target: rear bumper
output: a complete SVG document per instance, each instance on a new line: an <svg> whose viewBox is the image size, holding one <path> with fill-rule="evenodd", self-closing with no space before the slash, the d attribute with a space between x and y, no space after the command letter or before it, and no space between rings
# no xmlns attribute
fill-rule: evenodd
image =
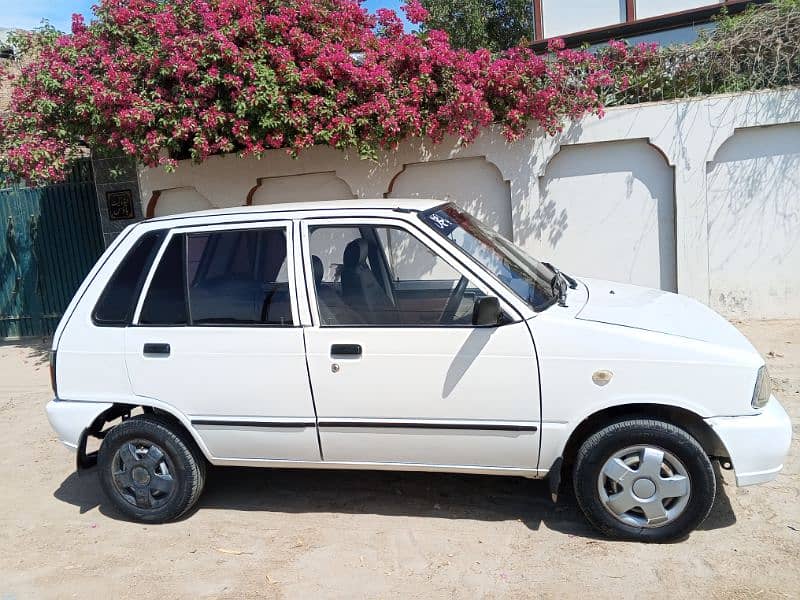
<svg viewBox="0 0 800 600"><path fill-rule="evenodd" d="M735 472L736 482L738 487L764 483L775 479L782 468L791 444L792 427L790 419L782 406L776 398L772 397L761 414L750 416L728 417L714 417L706 420L721 440L728 452Z"/></svg>
<svg viewBox="0 0 800 600"><path fill-rule="evenodd" d="M55 399L47 403L46 410L49 422L63 444L75 452L78 447L84 430L90 426L99 415L114 406L110 403L78 402Z"/></svg>

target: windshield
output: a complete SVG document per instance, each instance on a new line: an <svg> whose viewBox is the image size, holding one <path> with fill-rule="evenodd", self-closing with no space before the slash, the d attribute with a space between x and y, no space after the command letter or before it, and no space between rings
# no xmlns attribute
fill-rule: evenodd
<svg viewBox="0 0 800 600"><path fill-rule="evenodd" d="M556 274L552 269L528 255L516 245L470 215L451 204L446 204L420 214L420 218L436 232L447 239L480 263L536 311L541 311L553 304L554 300L551 283Z"/></svg>

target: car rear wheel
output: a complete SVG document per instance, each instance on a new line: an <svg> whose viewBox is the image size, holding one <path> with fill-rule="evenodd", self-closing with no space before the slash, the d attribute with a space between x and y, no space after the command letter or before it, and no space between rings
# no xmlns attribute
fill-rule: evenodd
<svg viewBox="0 0 800 600"><path fill-rule="evenodd" d="M205 479L205 460L191 439L167 420L154 415L140 415L122 422L108 432L100 449L98 460L99 475L102 488L113 505L124 515L133 520L150 523L158 523L177 519L191 509L197 501L203 488Z"/></svg>
<svg viewBox="0 0 800 600"><path fill-rule="evenodd" d="M685 537L706 518L712 507L716 491L716 479L710 460L698 442L684 430L665 422L650 420L629 420L608 426L589 437L579 449L573 474L575 492L580 507L592 525L610 537L652 542L667 542Z"/></svg>

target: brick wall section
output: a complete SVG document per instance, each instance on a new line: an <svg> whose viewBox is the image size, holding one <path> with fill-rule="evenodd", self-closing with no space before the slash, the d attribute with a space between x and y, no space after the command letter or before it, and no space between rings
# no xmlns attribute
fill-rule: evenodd
<svg viewBox="0 0 800 600"><path fill-rule="evenodd" d="M8 109L10 98L10 85L4 78L0 78L0 114ZM12 30L6 28L0 27L0 49L6 48L7 44L6 42L8 35ZM9 66L10 61L4 58L0 58L0 68L5 68Z"/></svg>
<svg viewBox="0 0 800 600"><path fill-rule="evenodd" d="M4 79L0 79L0 112L7 111L10 100L10 95L11 87L8 81ZM0 67L5 68L8 66L9 61L0 59Z"/></svg>

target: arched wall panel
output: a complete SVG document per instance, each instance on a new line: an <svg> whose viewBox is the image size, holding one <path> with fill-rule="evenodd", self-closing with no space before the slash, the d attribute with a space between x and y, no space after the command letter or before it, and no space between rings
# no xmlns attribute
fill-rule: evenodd
<svg viewBox="0 0 800 600"><path fill-rule="evenodd" d="M483 157L469 158L408 164L394 180L387 196L391 198L432 198L444 201L451 201L473 214L508 238L512 239L511 197L509 183L504 181L499 169Z"/></svg>
<svg viewBox="0 0 800 600"><path fill-rule="evenodd" d="M349 186L333 172L325 172L266 178L259 179L258 186L250 193L252 205L262 205L291 202L302 202L353 199L355 197Z"/></svg>
<svg viewBox="0 0 800 600"><path fill-rule="evenodd" d="M545 256L540 257L552 262L566 271L585 276L607 279L673 291L677 290L675 236L675 209L673 171L662 154L645 140L628 140L563 146L548 165L540 181L541 201L532 218L533 232Z"/></svg>
<svg viewBox="0 0 800 600"><path fill-rule="evenodd" d="M710 295L712 307L729 316L772 318L797 316L797 299L800 294L800 123L738 129L720 148L707 169L707 183ZM753 289L764 290L763 294L753 294Z"/></svg>
<svg viewBox="0 0 800 600"><path fill-rule="evenodd" d="M192 187L182 187L157 191L157 195L148 212L153 212L147 216L157 217L211 209L214 208L210 201Z"/></svg>

